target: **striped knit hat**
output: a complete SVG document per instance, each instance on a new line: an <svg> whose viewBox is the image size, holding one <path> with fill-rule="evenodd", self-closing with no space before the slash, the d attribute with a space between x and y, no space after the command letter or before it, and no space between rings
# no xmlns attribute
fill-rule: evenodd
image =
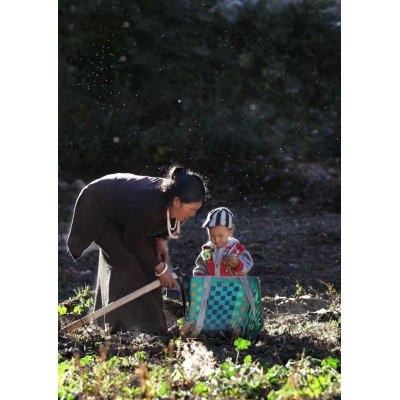
<svg viewBox="0 0 400 400"><path fill-rule="evenodd" d="M231 211L225 207L220 207L210 211L207 216L207 218L202 227L226 226L230 229L233 229L233 215Z"/></svg>

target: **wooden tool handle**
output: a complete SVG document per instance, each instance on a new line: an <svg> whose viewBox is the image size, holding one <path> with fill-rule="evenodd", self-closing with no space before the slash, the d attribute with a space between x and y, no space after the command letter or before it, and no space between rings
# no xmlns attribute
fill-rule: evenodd
<svg viewBox="0 0 400 400"><path fill-rule="evenodd" d="M69 332L88 324L98 318L119 307L137 298L150 291L155 289L160 286L160 280L158 279L143 287L123 297L80 319L68 325L60 330L61 333ZM171 271L173 277L177 280L177 275Z"/></svg>

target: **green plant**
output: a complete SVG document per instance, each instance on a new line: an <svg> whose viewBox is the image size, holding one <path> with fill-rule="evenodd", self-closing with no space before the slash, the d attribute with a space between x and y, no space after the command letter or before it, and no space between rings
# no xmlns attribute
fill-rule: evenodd
<svg viewBox="0 0 400 400"><path fill-rule="evenodd" d="M330 284L326 284L327 286L327 293L329 297L331 302L330 307L331 312L335 311L335 310L337 306L340 302L341 297L337 292L335 288Z"/></svg>
<svg viewBox="0 0 400 400"><path fill-rule="evenodd" d="M195 398L200 397L218 399L229 397L237 399L260 398L271 400L290 398L316 398L340 393L341 377L338 371L341 362L332 357L321 360L303 356L297 361L290 360L285 366L277 365L268 368L257 362L252 362L250 354L245 357L243 363L234 363L228 358L213 370L206 373L200 372L192 376L187 375L183 364L175 358L173 366L170 361L153 364L146 353L138 351L132 356L118 357L108 354L108 343L99 346L99 356L87 355L81 358L76 355L74 359L62 361L62 357L58 355L58 387L59 399L74 399L78 397L87 398L91 397L116 399L147 398ZM237 352L248 349L250 342L238 339L234 344ZM179 343L178 347L185 344Z"/></svg>
<svg viewBox="0 0 400 400"><path fill-rule="evenodd" d="M58 306L58 313L59 315L63 315L67 313L67 307L59 305Z"/></svg>
<svg viewBox="0 0 400 400"><path fill-rule="evenodd" d="M121 393L122 397L140 395L140 388L131 387L131 382L136 378L134 373L127 373L121 369L121 361L115 356L107 360L100 357L90 356L86 356L80 360L78 356L75 359L61 362L58 367L58 398L73 399L81 393L86 399L89 395L104 398L115 398L116 394Z"/></svg>
<svg viewBox="0 0 400 400"><path fill-rule="evenodd" d="M303 294L303 288L296 279L296 290L295 297L297 298Z"/></svg>
<svg viewBox="0 0 400 400"><path fill-rule="evenodd" d="M73 291L76 293L75 300L79 303L73 307L73 312L75 314L85 315L88 314L91 307L93 303L93 299L91 293L91 288L87 285L83 288L78 288Z"/></svg>
<svg viewBox="0 0 400 400"><path fill-rule="evenodd" d="M337 359L330 357L324 360L317 360L310 357L306 357L296 361L289 361L285 367L285 376L284 383L279 390L272 390L268 395L268 400L275 400L287 398L317 398L325 393L336 394L340 393L341 381L341 377L337 370L340 363Z"/></svg>
<svg viewBox="0 0 400 400"><path fill-rule="evenodd" d="M91 290L90 286L86 285L82 288L83 287L78 287L75 289L74 290L76 297L76 299L85 299L91 296Z"/></svg>
<svg viewBox="0 0 400 400"><path fill-rule="evenodd" d="M246 350L251 344L251 342L242 338L239 338L234 341L234 343L236 352L237 352L236 362L237 364L238 360L240 350Z"/></svg>

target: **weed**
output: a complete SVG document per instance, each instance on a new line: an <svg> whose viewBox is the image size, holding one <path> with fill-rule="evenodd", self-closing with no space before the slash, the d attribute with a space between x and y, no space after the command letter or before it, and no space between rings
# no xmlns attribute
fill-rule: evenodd
<svg viewBox="0 0 400 400"><path fill-rule="evenodd" d="M242 338L238 338L234 343L236 352L237 352L236 362L237 364L238 360L240 350L245 350L250 346L251 342L246 340Z"/></svg>
<svg viewBox="0 0 400 400"><path fill-rule="evenodd" d="M59 354L58 389L59 399L90 398L128 399L139 397L146 398L208 398L217 399L229 397L238 399L255 398L264 398L270 400L289 398L316 398L340 393L341 377L337 370L340 364L337 359L329 357L323 361L302 355L299 361L290 361L284 366L275 365L267 369L256 362L252 362L250 354L245 357L243 363L234 363L228 358L220 366L216 366L213 358L209 360L212 353L207 352L201 342L189 344L183 343L184 362L175 362L172 368L165 364L146 365L146 353L138 352L133 356L125 357L108 356L108 343L100 347L98 356L90 355L80 358L76 355L74 359L62 362ZM237 352L247 349L250 343L239 338L234 344ZM204 360L212 361L208 368L204 368Z"/></svg>
<svg viewBox="0 0 400 400"><path fill-rule="evenodd" d="M59 315L63 315L67 313L67 307L59 305L58 306L58 313Z"/></svg>
<svg viewBox="0 0 400 400"><path fill-rule="evenodd" d="M90 287L86 285L84 288L80 288L74 289L75 295L73 299L70 298L69 300L58 306L58 314L60 315L71 314L81 316L87 315L90 311L93 301Z"/></svg>
<svg viewBox="0 0 400 400"><path fill-rule="evenodd" d="M340 293L339 295L336 290L332 284L321 281L319 282L323 283L327 288L326 293L330 301L330 303L329 310L333 312L334 312L340 303L341 299Z"/></svg>
<svg viewBox="0 0 400 400"><path fill-rule="evenodd" d="M303 293L303 288L296 279L296 289L295 298L296 298L300 297Z"/></svg>

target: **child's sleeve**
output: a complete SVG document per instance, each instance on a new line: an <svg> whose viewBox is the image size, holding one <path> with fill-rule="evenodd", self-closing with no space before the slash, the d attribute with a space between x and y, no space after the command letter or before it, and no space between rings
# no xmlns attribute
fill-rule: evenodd
<svg viewBox="0 0 400 400"><path fill-rule="evenodd" d="M207 275L207 269L206 264L203 258L202 253L200 253L195 262L195 266L196 265L193 271L193 276L203 276Z"/></svg>

